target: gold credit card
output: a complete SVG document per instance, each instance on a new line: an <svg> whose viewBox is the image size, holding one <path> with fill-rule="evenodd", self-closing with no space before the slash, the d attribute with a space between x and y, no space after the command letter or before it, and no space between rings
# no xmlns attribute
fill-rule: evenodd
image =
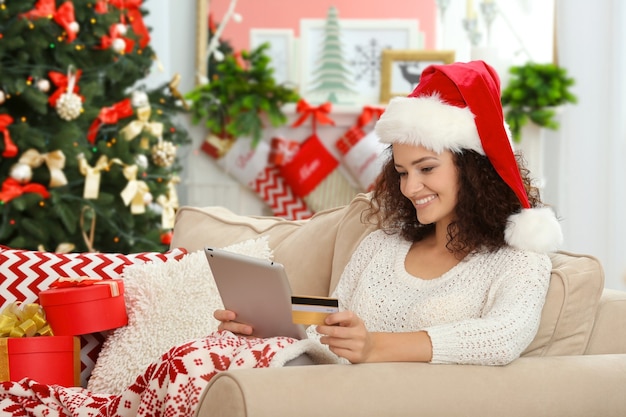
<svg viewBox="0 0 626 417"><path fill-rule="evenodd" d="M308 325L320 325L324 324L324 320L327 315L339 311L338 306L338 300L333 298L324 297L296 296L292 296L292 319L294 323Z"/></svg>

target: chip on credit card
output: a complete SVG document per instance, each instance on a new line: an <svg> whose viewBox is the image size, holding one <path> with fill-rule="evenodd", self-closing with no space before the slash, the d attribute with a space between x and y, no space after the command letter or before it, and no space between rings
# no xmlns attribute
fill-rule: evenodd
<svg viewBox="0 0 626 417"><path fill-rule="evenodd" d="M308 325L323 325L325 317L328 315L339 311L338 304L338 300L334 298L324 297L298 296L292 296L292 319L294 323Z"/></svg>

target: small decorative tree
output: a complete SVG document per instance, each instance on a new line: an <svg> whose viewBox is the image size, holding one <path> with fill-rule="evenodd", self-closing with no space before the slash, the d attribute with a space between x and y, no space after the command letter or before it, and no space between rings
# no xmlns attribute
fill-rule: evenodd
<svg viewBox="0 0 626 417"><path fill-rule="evenodd" d="M263 122L262 115L266 115L270 123L275 127L286 123L287 119L281 107L286 103L297 102L299 95L291 88L277 84L273 76L273 70L270 66L270 59L264 52L269 48L269 44L263 44L251 51L243 51L225 56L222 62L218 63L210 76L209 82L198 86L185 95L191 102L192 122L196 124L202 121L210 132L217 136L235 139L242 136L252 137L252 143L255 147L262 137Z"/></svg>
<svg viewBox="0 0 626 417"><path fill-rule="evenodd" d="M565 104L577 102L577 97L571 93L570 88L575 83L574 79L568 76L566 70L554 64L539 64L530 62L520 66L513 66L508 70L512 76L502 94L501 100L505 110L505 118L511 130L515 142L521 141L521 129L530 120L539 126L557 130L559 125L555 118L556 112L554 108Z"/></svg>

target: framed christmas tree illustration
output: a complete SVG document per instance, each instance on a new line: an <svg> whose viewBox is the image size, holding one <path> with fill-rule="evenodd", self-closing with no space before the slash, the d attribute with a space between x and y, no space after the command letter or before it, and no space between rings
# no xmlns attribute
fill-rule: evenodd
<svg viewBox="0 0 626 417"><path fill-rule="evenodd" d="M329 7L327 19L301 19L300 24L300 94L313 104L328 102L338 105L361 106L379 102L381 57L382 51L388 49L420 49L423 44L423 36L419 30L419 22L415 19L340 19L337 8Z"/></svg>

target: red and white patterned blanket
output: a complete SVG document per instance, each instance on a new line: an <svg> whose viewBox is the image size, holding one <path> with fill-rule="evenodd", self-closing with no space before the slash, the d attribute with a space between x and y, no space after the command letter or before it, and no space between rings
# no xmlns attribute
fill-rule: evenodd
<svg viewBox="0 0 626 417"><path fill-rule="evenodd" d="M264 339L251 339L235 335L229 332L216 332L206 337L190 341L172 348L157 361L151 364L142 375L138 376L134 383L118 396L90 392L83 388L42 385L31 379L24 379L19 382L5 382L0 384L0 415L23 416L46 416L51 417L156 416L170 417L193 416L199 404L200 395L214 375L222 371L240 368L258 368L282 366L288 361L306 352L311 354L317 362L332 362L332 358L320 355L319 344L311 340L299 340L283 337Z"/></svg>

